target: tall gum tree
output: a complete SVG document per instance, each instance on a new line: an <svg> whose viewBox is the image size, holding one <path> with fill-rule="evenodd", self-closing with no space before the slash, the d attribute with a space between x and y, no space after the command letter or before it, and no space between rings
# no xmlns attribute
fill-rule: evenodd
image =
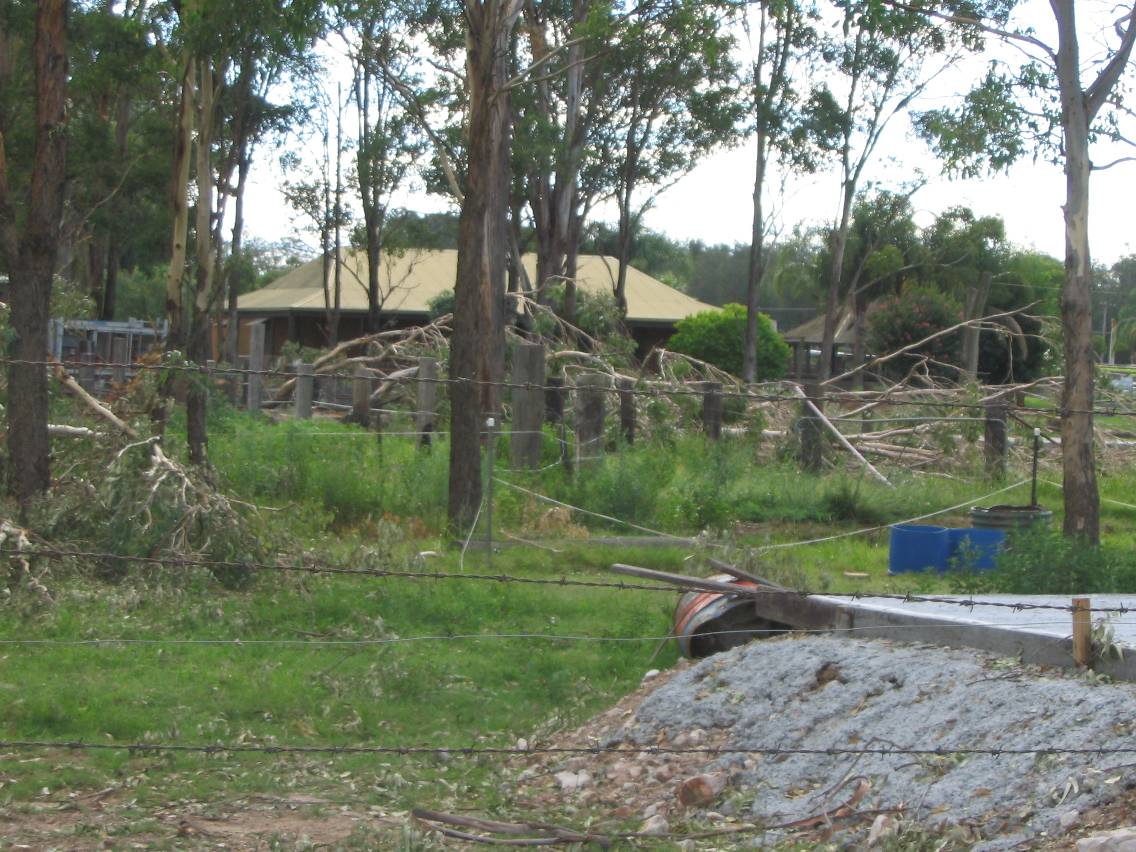
<svg viewBox="0 0 1136 852"><path fill-rule="evenodd" d="M481 502L480 436L484 416L499 414L501 392L498 384L504 378L504 328L506 217L509 196L510 132L507 74L512 35L522 7L522 0L464 0L467 114L465 179L459 220L458 253L450 369L451 429L448 516L452 528L463 529L473 522Z"/></svg>
<svg viewBox="0 0 1136 852"><path fill-rule="evenodd" d="M832 131L828 142L836 158L840 184L837 213L830 233L829 260L819 376L822 383L831 376L836 325L841 304L844 259L855 201L867 168L874 162L879 141L894 118L905 113L938 74L956 62L967 51L981 47L980 30L967 22L932 24L921 12L895 4L851 0L837 4L843 16L841 35L834 36L825 49L837 74L836 92L818 113L828 112L827 121Z"/></svg>
<svg viewBox="0 0 1136 852"><path fill-rule="evenodd" d="M31 56L34 73L35 116L33 162L25 200L21 205L13 195L7 151L8 117L0 113L0 247L10 280L11 320L14 337L7 347L9 356L17 362L8 364L8 490L23 505L50 487L50 445L47 426L49 401L46 374L42 364L47 355L47 329L64 203L67 144L68 20L70 8L69 0L41 0L37 3ZM0 19L0 84L11 78L20 44L10 28L11 17Z"/></svg>
<svg viewBox="0 0 1136 852"><path fill-rule="evenodd" d="M791 170L812 171L815 167L815 147L812 143L811 98L802 99L795 78L802 68L808 68L815 58L817 43L814 21L816 14L813 5L787 0L780 3L762 3L747 11L755 20L746 19L746 36L754 45L749 67L749 108L754 139L754 185L752 197L753 214L746 283L746 322L742 374L746 382L757 380L757 338L761 287L767 264L766 238L768 229L765 197L770 169L779 157Z"/></svg>
<svg viewBox="0 0 1136 852"><path fill-rule="evenodd" d="M732 10L724 4L677 0L673 3L637 7L613 43L606 66L611 95L617 101L602 138L612 149L593 154L607 169L608 188L618 210L618 268L613 293L622 314L627 310L626 285L628 268L642 219L660 193L692 169L703 154L734 139L745 108L737 96L736 66L731 56L733 40L726 23Z"/></svg>
<svg viewBox="0 0 1136 852"><path fill-rule="evenodd" d="M1073 0L1050 0L1056 34L1055 43L1043 41L1032 30L978 17L970 23L1014 45L1027 59L1017 67L995 61L985 79L956 106L922 114L919 129L933 141L948 171L969 175L1005 167L1031 151L1050 154L1065 170L1065 275L1060 296L1065 372L1061 408L1064 534L1099 543L1099 497L1093 448L1093 422L1095 359L1092 335L1092 271L1089 236L1090 176L1094 168L1107 168L1118 163L1093 165L1090 147L1095 138L1126 141L1119 124L1131 115L1118 97L1118 86L1131 69L1131 57L1136 34L1136 3L1124 3L1093 23L1079 22ZM1091 26L1094 31L1090 42L1098 53L1086 61L1080 44ZM946 13L925 10L921 13L942 24Z"/></svg>

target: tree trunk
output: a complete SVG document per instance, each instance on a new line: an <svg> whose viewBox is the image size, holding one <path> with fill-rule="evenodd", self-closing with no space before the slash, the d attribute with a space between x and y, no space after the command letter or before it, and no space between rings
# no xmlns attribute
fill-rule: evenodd
<svg viewBox="0 0 1136 852"><path fill-rule="evenodd" d="M36 96L35 155L23 232L19 239L9 186L4 138L0 134L0 240L9 266L12 328L16 336L7 348L12 358L41 364L8 364L8 425L9 491L25 508L30 499L50 488L50 443L47 428L49 402L46 371L42 365L48 350L47 331L66 176L66 92L68 68L67 20L69 0L40 0L37 7L34 55Z"/></svg>
<svg viewBox="0 0 1136 852"><path fill-rule="evenodd" d="M121 265L121 250L118 236L112 233L109 243L105 278L103 286L103 296L101 313L99 317L102 320L114 320L117 307L117 296L118 276Z"/></svg>
<svg viewBox="0 0 1136 852"><path fill-rule="evenodd" d="M767 157L767 134L760 129L756 137L755 178L753 194L753 215L746 295L747 316L743 358L743 379L747 382L757 381L757 338L760 285L764 269L764 215L762 199Z"/></svg>
<svg viewBox="0 0 1136 852"><path fill-rule="evenodd" d="M1072 3L1052 2L1060 33L1057 66L1062 105L1067 199L1064 208L1066 254L1064 283L1061 296L1065 370L1061 420L1065 535L1081 537L1094 544L1099 542L1099 503L1093 450L1094 354L1092 341L1091 272L1088 223L1090 164L1088 148L1090 121L1081 84L1077 39Z"/></svg>
<svg viewBox="0 0 1136 852"><path fill-rule="evenodd" d="M820 362L818 369L818 386L831 376L835 350L835 339L840 303L840 287L849 230L854 189L846 178L842 191L843 195L841 217L831 236L831 258L821 348Z"/></svg>
<svg viewBox="0 0 1136 852"><path fill-rule="evenodd" d="M382 301L380 287L380 273L382 230L380 219L382 212L365 203L363 207L364 213L366 237L368 305L367 322L367 333L379 332L380 327L380 316Z"/></svg>
<svg viewBox="0 0 1136 852"><path fill-rule="evenodd" d="M239 340L239 315L238 310L240 290L240 272L243 268L241 256L243 248L244 200L251 160L246 140L242 140L242 150L239 155L237 188L234 203L234 214L231 243L230 266L227 277L228 302L225 347L225 359L231 365L237 365Z"/></svg>
<svg viewBox="0 0 1136 852"><path fill-rule="evenodd" d="M185 340L185 323L183 309L183 280L187 250L189 213L188 206L188 188L193 130L194 126L193 89L196 72L196 60L187 56L181 83L180 101L172 171L171 204L173 215L170 262L166 282L166 314L169 325L167 346L172 349L182 348Z"/></svg>
<svg viewBox="0 0 1136 852"><path fill-rule="evenodd" d="M503 89L510 36L520 5L514 0L467 0L465 6L467 26L467 82L469 103L467 183L459 221L459 238L453 331L451 345L451 436L448 517L454 531L464 531L472 522L481 501L480 435L483 415L499 412L500 388L472 382L501 382L504 368L503 310L505 279L506 216L509 180L509 108L507 91Z"/></svg>
<svg viewBox="0 0 1136 852"><path fill-rule="evenodd" d="M212 241L213 174L211 157L213 136L213 77L211 61L201 57L197 62L197 108L196 174L197 192L195 226L195 289L187 347L187 357L193 363L203 365L210 357L210 316L213 305L216 269ZM207 464L207 441L206 420L207 392L202 377L192 377L187 388L186 402L188 458L191 463L201 465Z"/></svg>

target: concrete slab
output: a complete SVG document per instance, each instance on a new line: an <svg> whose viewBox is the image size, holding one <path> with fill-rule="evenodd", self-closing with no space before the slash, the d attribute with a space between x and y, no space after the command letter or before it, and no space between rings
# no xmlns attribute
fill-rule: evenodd
<svg viewBox="0 0 1136 852"><path fill-rule="evenodd" d="M760 615L795 627L828 628L861 638L884 638L957 647L972 647L1034 664L1070 667L1075 665L1072 655L1072 612L1058 610L973 606L936 602L910 602L870 597L855 599L824 596L809 597L810 611L802 616L793 600L772 594L766 602L758 598L757 608ZM1114 632L1114 638L1122 651L1122 659L1098 659L1093 669L1118 679L1136 680L1136 611L1122 614L1093 613L1093 622L1106 617ZM981 602L1039 604L1071 606L1071 596L980 595L972 596L933 595L933 597ZM1095 608L1136 610L1136 595L1087 595Z"/></svg>

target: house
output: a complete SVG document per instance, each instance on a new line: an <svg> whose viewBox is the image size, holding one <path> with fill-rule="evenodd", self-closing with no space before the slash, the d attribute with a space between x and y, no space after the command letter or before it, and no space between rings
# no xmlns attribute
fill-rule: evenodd
<svg viewBox="0 0 1136 852"><path fill-rule="evenodd" d="M241 325L240 352L248 352L247 324L263 319L268 354L278 354L287 340L313 347L324 347L325 299L322 258L318 258L296 268L264 288L241 296L237 307ZM431 301L454 287L457 264L457 250L408 250L400 256L384 259L380 273L383 321L393 327L408 326L428 321ZM627 274L627 325L642 354L669 339L678 320L715 307L693 298L631 267ZM343 251L339 340L362 336L368 307L366 254L362 249ZM588 293L613 293L618 267L616 258L590 255L577 258L577 288ZM535 278L536 256L530 253L523 258L530 279Z"/></svg>
<svg viewBox="0 0 1136 852"><path fill-rule="evenodd" d="M783 337L792 349L789 375L798 381L817 378L819 374L820 360L825 318L823 313L783 333ZM846 306L841 308L837 316L834 341L833 362L830 375L838 375L850 367L852 351L855 341L855 315Z"/></svg>

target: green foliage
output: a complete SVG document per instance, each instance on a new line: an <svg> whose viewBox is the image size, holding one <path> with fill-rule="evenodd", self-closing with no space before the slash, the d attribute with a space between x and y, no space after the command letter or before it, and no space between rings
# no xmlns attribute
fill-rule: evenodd
<svg viewBox="0 0 1136 852"><path fill-rule="evenodd" d="M873 500L861 486L862 480L853 481L841 479L820 494L820 512L831 521L853 521L861 524L876 525L884 523L889 514L877 501Z"/></svg>
<svg viewBox="0 0 1136 852"><path fill-rule="evenodd" d="M1084 593L1127 593L1136 589L1136 555L1129 546L1093 546L1075 537L1064 537L1058 530L1036 526L1011 536L1006 551L999 556L996 570L989 575L989 591L1017 594L1045 594L1066 595Z"/></svg>
<svg viewBox="0 0 1136 852"><path fill-rule="evenodd" d="M160 321L165 315L165 286L166 266L156 266L147 268L137 268L120 272L118 284L118 296L116 302L115 319L122 320L133 318L153 322Z"/></svg>
<svg viewBox="0 0 1136 852"><path fill-rule="evenodd" d="M679 321L676 325L676 333L669 341L669 348L707 362L735 375L741 374L745 337L746 311L743 305L729 304L718 310L702 312ZM783 377L787 371L790 352L789 347L777 332L768 316L759 313L757 343L757 375L760 380L771 380Z"/></svg>
<svg viewBox="0 0 1136 852"><path fill-rule="evenodd" d="M960 322L961 314L958 304L945 295L927 287L911 287L902 294L885 299L870 316L867 343L871 352L877 356L891 353ZM956 376L958 372L942 365L957 364L961 337L957 332L937 338L881 366L891 376L903 376L913 364L925 356L934 360L930 367L934 374Z"/></svg>
<svg viewBox="0 0 1136 852"><path fill-rule="evenodd" d="M428 304L428 308L430 319L434 320L442 316L453 313L455 301L455 295L453 290L447 289L430 298Z"/></svg>
<svg viewBox="0 0 1136 852"><path fill-rule="evenodd" d="M577 287L576 296L575 325L593 338L603 341L614 336L624 336L622 321L614 296L609 292L594 293ZM560 316L564 316L565 308L566 286L562 283L552 283L547 288L546 293L549 306ZM538 315L534 321L537 332L548 334L555 332L551 318Z"/></svg>

